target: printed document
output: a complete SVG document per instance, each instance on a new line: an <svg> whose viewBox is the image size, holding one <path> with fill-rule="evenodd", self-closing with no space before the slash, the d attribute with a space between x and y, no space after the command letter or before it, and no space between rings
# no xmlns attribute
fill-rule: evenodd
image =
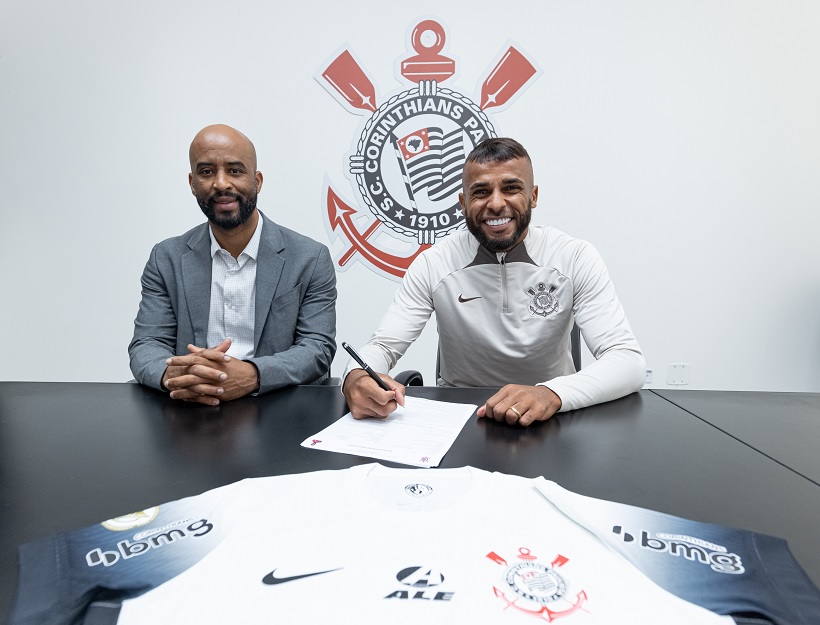
<svg viewBox="0 0 820 625"><path fill-rule="evenodd" d="M477 405L442 402L407 396L404 407L400 406L385 419L372 418L357 420L349 413L337 421L302 443L304 447L368 457L419 467L436 467L453 443L469 418L477 410Z"/></svg>

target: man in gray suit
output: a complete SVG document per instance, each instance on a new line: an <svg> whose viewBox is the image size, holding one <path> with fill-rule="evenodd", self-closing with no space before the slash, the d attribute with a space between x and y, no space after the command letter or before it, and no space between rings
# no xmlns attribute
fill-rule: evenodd
<svg viewBox="0 0 820 625"><path fill-rule="evenodd" d="M129 350L131 371L139 383L169 391L171 398L214 405L253 393L263 393L289 385L318 382L327 376L335 351L335 273L327 247L273 222L255 208L264 177L256 168L256 151L251 141L237 130L221 124L201 129L190 146L190 187L208 221L180 236L163 241L153 248L142 277L142 297Z"/></svg>

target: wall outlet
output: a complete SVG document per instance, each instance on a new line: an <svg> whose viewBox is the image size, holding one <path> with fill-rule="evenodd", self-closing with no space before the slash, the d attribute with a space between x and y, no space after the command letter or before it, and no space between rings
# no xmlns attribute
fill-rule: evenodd
<svg viewBox="0 0 820 625"><path fill-rule="evenodd" d="M652 383L653 379L653 371L650 369L646 369L645 374L645 384L649 384Z"/></svg>
<svg viewBox="0 0 820 625"><path fill-rule="evenodd" d="M673 363L667 365L667 384L672 385L686 385L690 383L690 365L685 363Z"/></svg>

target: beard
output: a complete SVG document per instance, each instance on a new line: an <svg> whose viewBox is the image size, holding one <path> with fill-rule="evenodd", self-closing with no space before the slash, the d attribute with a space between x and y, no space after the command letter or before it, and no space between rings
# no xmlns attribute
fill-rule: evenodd
<svg viewBox="0 0 820 625"><path fill-rule="evenodd" d="M252 214L256 208L257 200L257 195L255 191L246 199L235 193L228 193L214 194L203 200L197 197L197 201L202 211L208 220L215 226L222 230L232 230L244 224ZM218 214L214 207L217 195L222 198L227 197L233 197L239 203L239 210L237 214L233 215L222 215Z"/></svg>
<svg viewBox="0 0 820 625"><path fill-rule="evenodd" d="M512 217L516 224L514 233L508 238L489 238L478 222L472 218L465 215L465 221L468 229L483 247L494 253L507 251L513 247L528 227L530 223L532 210L528 209L525 213L513 213Z"/></svg>

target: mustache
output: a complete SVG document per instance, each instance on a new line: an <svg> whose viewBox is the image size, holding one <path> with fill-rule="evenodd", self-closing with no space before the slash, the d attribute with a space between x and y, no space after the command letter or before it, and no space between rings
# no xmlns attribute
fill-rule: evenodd
<svg viewBox="0 0 820 625"><path fill-rule="evenodd" d="M232 192L223 192L219 193L214 193L208 196L207 201L209 203L215 202L218 199L222 199L231 198L237 201L242 201L242 197L240 194Z"/></svg>

